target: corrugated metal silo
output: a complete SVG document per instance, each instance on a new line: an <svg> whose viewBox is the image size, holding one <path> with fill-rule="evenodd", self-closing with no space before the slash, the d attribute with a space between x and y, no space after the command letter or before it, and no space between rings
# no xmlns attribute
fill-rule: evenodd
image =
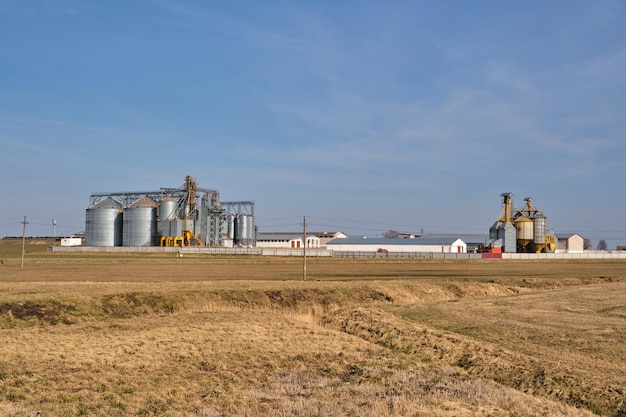
<svg viewBox="0 0 626 417"><path fill-rule="evenodd" d="M254 218L252 215L244 214L239 214L235 219L235 242L240 245L250 245L254 243Z"/></svg>
<svg viewBox="0 0 626 417"><path fill-rule="evenodd" d="M228 238L232 240L236 239L235 238L235 215L231 214L229 214L225 216L226 227L226 233Z"/></svg>
<svg viewBox="0 0 626 417"><path fill-rule="evenodd" d="M110 197L102 201L86 209L85 242L86 246L104 247L113 246L122 246L122 218L121 205Z"/></svg>
<svg viewBox="0 0 626 417"><path fill-rule="evenodd" d="M546 235L546 217L540 213L535 216L533 220L534 224L534 244L544 244L544 239Z"/></svg>
<svg viewBox="0 0 626 417"><path fill-rule="evenodd" d="M123 238L122 240L123 246L155 246L157 234L157 203L149 197L144 197L130 205L124 210L123 223Z"/></svg>
<svg viewBox="0 0 626 417"><path fill-rule="evenodd" d="M171 197L166 197L161 200L159 207L159 216L161 220L170 220L176 218L177 212L178 201Z"/></svg>
<svg viewBox="0 0 626 417"><path fill-rule="evenodd" d="M534 234L533 232L534 226L533 220L526 216L520 216L515 219L514 224L516 229L517 241L518 245L522 247L526 247L529 243L533 242Z"/></svg>
<svg viewBox="0 0 626 417"><path fill-rule="evenodd" d="M172 220L176 218L178 201L171 197L165 197L160 201L159 208L159 217L158 234L165 237L178 236L172 233L170 224Z"/></svg>

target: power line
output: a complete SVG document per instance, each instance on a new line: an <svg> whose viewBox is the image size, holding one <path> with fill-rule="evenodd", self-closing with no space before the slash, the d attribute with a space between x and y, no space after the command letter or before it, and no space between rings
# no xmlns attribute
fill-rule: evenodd
<svg viewBox="0 0 626 417"><path fill-rule="evenodd" d="M23 224L22 246L21 257L21 268L23 268L24 262L25 245L26 225L29 223L26 221L27 217L26 215L25 217L24 215L22 224Z"/></svg>
<svg viewBox="0 0 626 417"><path fill-rule="evenodd" d="M307 234L306 229L307 225L306 216L303 217L303 222L301 223L303 227L303 280L306 280L307 269L306 262L306 256L307 238Z"/></svg>

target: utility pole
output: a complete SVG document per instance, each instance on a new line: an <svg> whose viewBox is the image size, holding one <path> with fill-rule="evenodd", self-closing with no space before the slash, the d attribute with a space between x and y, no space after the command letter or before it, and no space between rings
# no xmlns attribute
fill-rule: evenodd
<svg viewBox="0 0 626 417"><path fill-rule="evenodd" d="M22 247L21 256L21 268L23 268L24 264L25 244L25 238L26 224L28 224L27 220L26 222L27 217L25 215L22 223L23 225Z"/></svg>
<svg viewBox="0 0 626 417"><path fill-rule="evenodd" d="M306 227L307 225L306 220L306 216L305 218L304 216L302 226L303 224L303 280L306 280L307 271L306 262L306 252L307 240Z"/></svg>

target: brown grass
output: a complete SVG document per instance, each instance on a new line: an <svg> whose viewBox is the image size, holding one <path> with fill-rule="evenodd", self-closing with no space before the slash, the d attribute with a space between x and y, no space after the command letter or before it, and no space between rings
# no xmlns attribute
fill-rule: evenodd
<svg viewBox="0 0 626 417"><path fill-rule="evenodd" d="M309 259L309 281L302 282L300 259L288 258L198 256L180 259L163 256L59 256L43 252L29 254L23 269L9 256L0 267L0 416L67 415L112 416L318 416L586 416L591 415L624 416L626 336L626 262L446 262L412 260L364 261Z"/></svg>

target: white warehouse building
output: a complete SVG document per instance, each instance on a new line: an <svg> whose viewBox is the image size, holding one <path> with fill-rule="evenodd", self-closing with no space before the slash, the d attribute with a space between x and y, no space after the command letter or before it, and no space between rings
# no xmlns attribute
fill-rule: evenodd
<svg viewBox="0 0 626 417"><path fill-rule="evenodd" d="M327 244L327 249L335 251L350 252L377 252L381 251L390 252L411 252L434 253L467 253L467 246L465 242L459 238L451 237L431 238L425 237L412 239L402 238L346 238L330 240Z"/></svg>
<svg viewBox="0 0 626 417"><path fill-rule="evenodd" d="M261 232L257 234L256 242L256 246L264 248L302 248L303 234L298 232ZM339 238L347 238L348 236L341 232L307 232L307 248L318 248L326 246L327 242Z"/></svg>
<svg viewBox="0 0 626 417"><path fill-rule="evenodd" d="M259 233L256 244L257 247L270 248L294 248L298 249L303 247L303 234L273 233ZM314 235L307 234L306 240L307 242L306 248L320 248L320 238Z"/></svg>

